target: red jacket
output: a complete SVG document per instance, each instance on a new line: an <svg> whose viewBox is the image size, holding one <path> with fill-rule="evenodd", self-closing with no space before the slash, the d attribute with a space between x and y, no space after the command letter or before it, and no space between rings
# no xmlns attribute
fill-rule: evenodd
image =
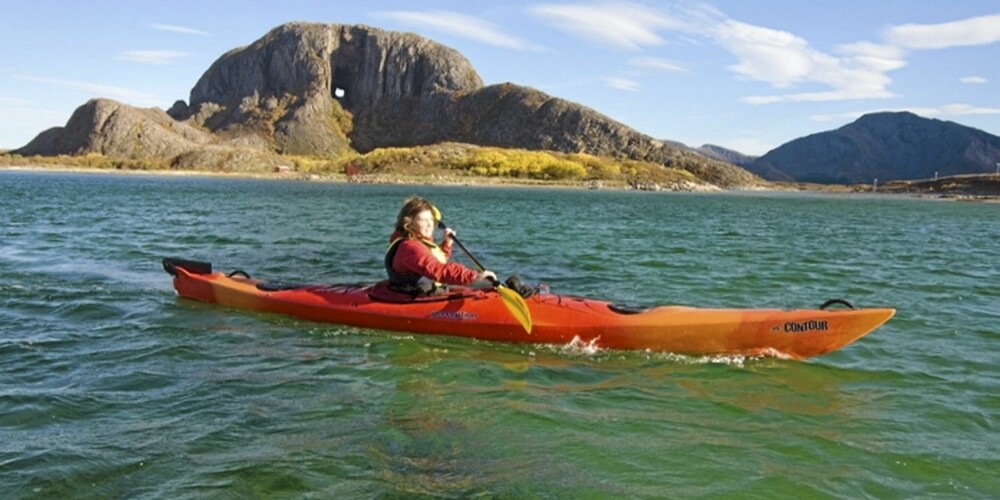
<svg viewBox="0 0 1000 500"><path fill-rule="evenodd" d="M392 260L392 268L396 273L416 274L444 284L463 285L472 285L478 272L461 264L452 262L442 263L434 256L429 246L417 239L407 238L401 241ZM439 247L447 258L451 257L451 245ZM401 234L395 233L390 237L390 242L400 238Z"/></svg>

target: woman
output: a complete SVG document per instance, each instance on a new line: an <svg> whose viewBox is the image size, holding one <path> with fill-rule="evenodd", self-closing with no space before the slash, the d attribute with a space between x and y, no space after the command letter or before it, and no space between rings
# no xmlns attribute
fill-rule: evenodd
<svg viewBox="0 0 1000 500"><path fill-rule="evenodd" d="M440 246L432 239L436 223L433 205L425 199L418 197L412 197L405 200L397 218L394 232L390 238L390 243L385 259L385 264L389 279L389 288L395 291L412 295L423 295L432 293L443 284L470 285L475 282L486 279L493 281L497 278L493 271L484 270L478 272L461 264L447 262L451 255L453 230L446 228L444 242Z"/></svg>

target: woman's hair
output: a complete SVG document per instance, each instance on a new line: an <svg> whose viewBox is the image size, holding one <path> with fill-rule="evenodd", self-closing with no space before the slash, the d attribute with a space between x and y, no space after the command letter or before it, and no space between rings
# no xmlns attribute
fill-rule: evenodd
<svg viewBox="0 0 1000 500"><path fill-rule="evenodd" d="M418 237L417 233L411 226L416 216L424 211L429 210L433 212L433 205L427 200L418 196L413 196L406 199L397 217L395 228L396 232L409 238L414 238Z"/></svg>

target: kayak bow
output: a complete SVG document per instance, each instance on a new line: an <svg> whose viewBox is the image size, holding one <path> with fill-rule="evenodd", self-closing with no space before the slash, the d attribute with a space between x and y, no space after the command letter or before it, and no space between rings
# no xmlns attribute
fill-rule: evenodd
<svg viewBox="0 0 1000 500"><path fill-rule="evenodd" d="M227 275L213 270L210 263L168 258L163 260L164 269L173 276L173 283L179 297L250 310L288 315L315 321L394 331L460 336L490 341L565 344L576 339L602 348L657 351L691 355L726 355L771 356L803 359L831 352L848 345L888 321L896 313L892 308L779 310L775 309L710 309L681 306L663 306L642 310L619 307L609 302L557 294L539 294L525 300L534 324L530 335L510 313L496 290L453 287L444 295L415 299L390 291L384 281L373 285L284 285L254 279L240 270Z"/></svg>

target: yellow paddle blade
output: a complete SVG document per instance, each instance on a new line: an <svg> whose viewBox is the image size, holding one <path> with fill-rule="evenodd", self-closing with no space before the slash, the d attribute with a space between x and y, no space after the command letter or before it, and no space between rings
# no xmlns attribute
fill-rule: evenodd
<svg viewBox="0 0 1000 500"><path fill-rule="evenodd" d="M441 222L442 220L442 215L440 211L436 206L432 205L431 204L431 209L433 218L435 222Z"/></svg>
<svg viewBox="0 0 1000 500"><path fill-rule="evenodd" d="M515 291L499 283L496 288L509 312L515 317L529 335L532 330L532 323L530 311L523 298Z"/></svg>

